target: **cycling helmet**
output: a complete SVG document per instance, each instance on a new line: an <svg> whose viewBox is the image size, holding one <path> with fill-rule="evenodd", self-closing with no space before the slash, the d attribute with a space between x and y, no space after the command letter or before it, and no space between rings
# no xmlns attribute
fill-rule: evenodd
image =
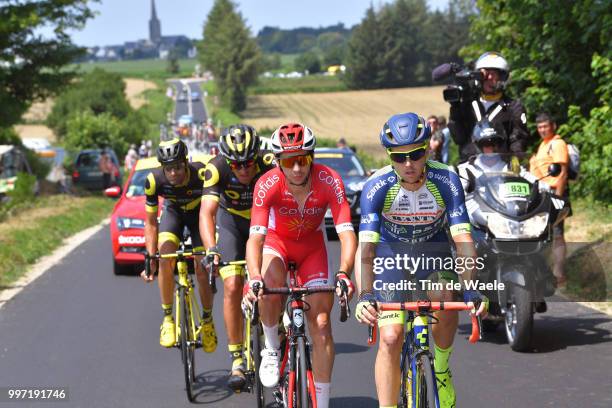
<svg viewBox="0 0 612 408"><path fill-rule="evenodd" d="M299 123L289 123L278 128L273 134L271 138L271 146L274 154L278 155L285 152L311 152L315 150L316 140L315 136L311 129Z"/></svg>
<svg viewBox="0 0 612 408"><path fill-rule="evenodd" d="M505 132L503 128L497 129L491 125L489 121L485 120L476 124L473 130L472 135L472 142L480 149L483 144L489 143L489 144L493 143L499 145L503 144L505 142L506 138Z"/></svg>
<svg viewBox="0 0 612 408"><path fill-rule="evenodd" d="M260 142L256 131L253 127L242 124L237 124L224 129L219 140L219 149L221 154L229 160L243 162L254 158L258 154Z"/></svg>
<svg viewBox="0 0 612 408"><path fill-rule="evenodd" d="M186 161L187 152L187 148L184 142L177 138L168 141L164 141L160 142L157 151L157 158L159 162L163 165L175 163L181 161Z"/></svg>
<svg viewBox="0 0 612 408"><path fill-rule="evenodd" d="M506 59L500 54L496 52L486 52L479 57L476 62L475 67L476 70L485 69L497 69L500 73L500 80L504 82L508 79L509 73L509 65Z"/></svg>
<svg viewBox="0 0 612 408"><path fill-rule="evenodd" d="M380 135L380 143L386 148L398 147L412 144L423 143L431 137L431 130L429 125L424 118L414 113L405 113L392 116L384 125Z"/></svg>

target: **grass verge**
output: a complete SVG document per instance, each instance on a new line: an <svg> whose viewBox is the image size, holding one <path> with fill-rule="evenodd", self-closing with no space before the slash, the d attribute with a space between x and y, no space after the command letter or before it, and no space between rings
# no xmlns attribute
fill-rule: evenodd
<svg viewBox="0 0 612 408"><path fill-rule="evenodd" d="M178 59L179 68L179 72L174 74L168 72L167 67L168 63L167 60L157 59L143 59L141 60L132 60L103 62L85 63L79 64L78 70L82 72L90 72L96 68L100 68L110 72L115 72L125 77L129 77L145 79L165 79L175 77L187 77L191 76L195 69L195 65L199 62L195 59Z"/></svg>
<svg viewBox="0 0 612 408"><path fill-rule="evenodd" d="M306 93L335 92L349 90L339 76L310 75L300 78L260 78L257 84L249 89L250 95L267 94Z"/></svg>
<svg viewBox="0 0 612 408"><path fill-rule="evenodd" d="M42 257L49 254L58 247L62 245L64 239L86 228L96 225L109 215L116 201L101 197L77 197L60 195L62 196L49 196L38 199L35 204L31 205L16 212L12 218L0 226L0 258L2 262L0 266L0 289L7 287L25 273L29 265L33 264Z"/></svg>

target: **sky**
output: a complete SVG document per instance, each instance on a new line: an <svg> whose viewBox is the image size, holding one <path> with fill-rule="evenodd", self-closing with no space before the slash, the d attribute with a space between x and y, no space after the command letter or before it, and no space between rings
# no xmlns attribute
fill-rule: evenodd
<svg viewBox="0 0 612 408"><path fill-rule="evenodd" d="M391 0L234 0L254 35L265 26L274 26L282 28L315 27L332 25L342 22L347 28L360 22L370 4L378 5ZM103 0L91 8L99 12L95 18L88 21L84 29L71 33L76 44L84 46L105 45L119 45L125 42L148 38L148 23L150 16L151 0ZM215 0L156 0L157 15L161 22L162 35L185 35L191 38L201 38L203 23ZM429 8L434 9L445 9L449 0L428 0Z"/></svg>

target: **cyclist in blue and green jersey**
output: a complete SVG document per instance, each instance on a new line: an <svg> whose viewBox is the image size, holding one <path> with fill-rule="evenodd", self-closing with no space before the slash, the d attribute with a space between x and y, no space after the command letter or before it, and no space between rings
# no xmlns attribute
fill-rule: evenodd
<svg viewBox="0 0 612 408"><path fill-rule="evenodd" d="M381 144L385 147L392 163L373 174L364 187L361 197L361 218L359 238L361 250L361 292L355 315L360 322L373 325L377 322L380 329L380 339L375 368L375 376L380 407L395 407L400 389L400 373L399 360L403 342L405 314L401 312L377 312L370 302L406 301L408 296L418 289L428 290L420 284L435 276L443 282L465 282L471 280L476 254L471 235L471 230L462 187L458 175L444 164L427 160L430 129L425 119L413 113L393 115L385 124L380 135ZM454 407L456 399L448 363L458 322L458 312L444 311L436 314L439 323L432 328L435 345L435 368L441 407ZM446 288L442 290L428 293L430 300L453 301L454 292ZM486 300L477 290L463 290L464 302ZM476 314L486 311L488 301L482 301ZM456 256L453 256L451 238L456 247ZM415 286L401 285L412 280Z"/></svg>

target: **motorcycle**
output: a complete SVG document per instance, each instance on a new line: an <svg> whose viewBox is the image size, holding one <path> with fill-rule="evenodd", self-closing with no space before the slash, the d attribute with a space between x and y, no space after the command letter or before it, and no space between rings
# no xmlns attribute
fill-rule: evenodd
<svg viewBox="0 0 612 408"><path fill-rule="evenodd" d="M464 174L464 188L466 192L466 206L473 229L473 237L479 258L484 260L482 269L477 268L477 278L479 282L494 283L493 289L482 291L491 300L489 314L483 322L484 332L494 331L503 322L509 346L516 351L526 351L530 346L533 330L534 314L546 312L545 298L553 295L555 291L555 279L551 271L553 226L562 221L569 213L568 203L550 192L546 185L520 167L517 157L508 154L495 153L473 156L468 163L459 166L459 175ZM552 164L548 170L548 175L557 176L561 170L559 164Z"/></svg>

